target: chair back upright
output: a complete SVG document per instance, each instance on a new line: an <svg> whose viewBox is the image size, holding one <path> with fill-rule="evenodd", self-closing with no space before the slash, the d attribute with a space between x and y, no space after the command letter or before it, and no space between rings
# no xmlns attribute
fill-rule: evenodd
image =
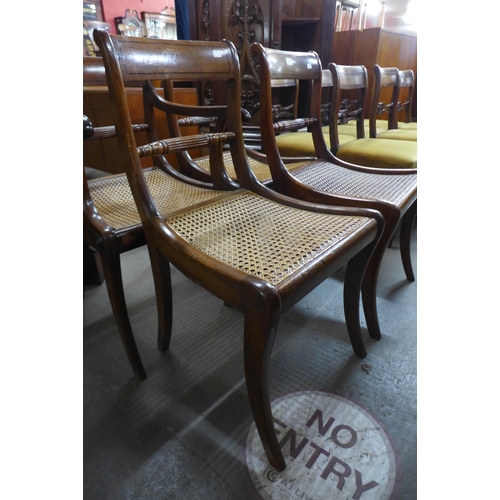
<svg viewBox="0 0 500 500"><path fill-rule="evenodd" d="M328 126L330 119L332 92L333 81L331 72L327 69L322 69L322 86L321 109L321 113L322 123L324 126Z"/></svg>
<svg viewBox="0 0 500 500"><path fill-rule="evenodd" d="M413 100L414 88L414 72L410 69L406 70L400 70L399 73L400 78L399 81L400 95L401 93L401 89L408 89L405 102L398 102L398 112L403 112L403 122L408 123L412 123L411 108Z"/></svg>
<svg viewBox="0 0 500 500"><path fill-rule="evenodd" d="M310 131L314 145L315 156L328 160L334 160L323 138L321 118L322 110L322 75L321 62L318 55L314 52L291 52L263 47L260 43L253 43L250 51L258 56L261 68L260 72L261 114L261 133L263 148L266 153L275 188L281 192L285 192L284 178L290 175L290 170L286 167L276 141L275 136L283 132L292 132L306 128ZM272 113L273 103L273 89L279 80L294 80L308 82L308 102L307 117L303 116L276 122Z"/></svg>
<svg viewBox="0 0 500 500"><path fill-rule="evenodd" d="M123 174L101 177L89 181L84 160L83 171L83 240L86 245L96 251L100 257L100 264L105 282L111 307L122 342L130 364L137 378L143 381L147 376L135 340L130 321L124 292L120 260L120 254L146 244L140 219L132 199L127 199L128 186ZM107 87L105 70L100 57L83 57L83 88ZM83 141L100 141L106 139L104 148L116 138L116 130L112 123L96 127L87 116L83 114ZM133 126L134 131L143 131L148 127L144 124Z"/></svg>
<svg viewBox="0 0 500 500"><path fill-rule="evenodd" d="M368 77L366 68L361 65L348 66L329 63L329 68L332 74L332 94L329 129L330 133L330 146L333 154L336 155L340 147L339 134L339 122L338 117L342 115L342 111L346 96L348 94L350 103L354 104L355 108L343 112L348 112L349 120L356 120L356 134L358 139L365 139L364 118L364 109Z"/></svg>
<svg viewBox="0 0 500 500"><path fill-rule="evenodd" d="M372 105L369 118L370 122L370 138L377 138L377 116L387 113L387 130L397 129L397 111L399 95L399 81L400 77L398 68L394 67L385 67L375 64L373 67L374 79ZM392 89L390 100L387 102L380 100L384 89Z"/></svg>

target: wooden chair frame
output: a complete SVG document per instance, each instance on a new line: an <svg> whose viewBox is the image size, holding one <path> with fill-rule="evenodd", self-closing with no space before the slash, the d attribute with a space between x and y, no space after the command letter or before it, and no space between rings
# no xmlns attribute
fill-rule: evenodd
<svg viewBox="0 0 500 500"><path fill-rule="evenodd" d="M415 81L414 74L413 70L409 69L407 70L399 70L399 89L408 88L408 93L407 100L403 102L398 102L397 107L399 112L403 112L404 122L407 123L413 123L412 118L411 108L413 100L414 89Z"/></svg>
<svg viewBox="0 0 500 500"><path fill-rule="evenodd" d="M176 155L180 167L180 171L186 175L204 182L212 182L221 189L234 189L239 187L231 157L226 150L224 156L193 158L188 151L180 151ZM271 83L274 92L285 89L289 90L291 94L291 100L284 105L279 104L278 97L273 98L273 121L278 121L283 118L288 119L297 117L299 93L298 82L292 79L284 80L279 79ZM168 114L167 119L169 132L171 137L181 137L181 127L186 126L198 125L212 132L221 129L220 123L216 126L217 117L185 117L181 118L173 114ZM251 167L260 182L267 186L272 184L272 176L267 164L267 157L263 151L245 145L247 154L251 161ZM223 164L227 167L233 167L229 173L221 178L213 178L210 169L206 166L213 161L222 163L216 168L217 173L224 169ZM169 100L173 100L174 83L170 80L164 80L164 93ZM282 158L291 168L295 168L297 162L309 158ZM245 109L241 108L242 121L247 122L252 118ZM225 107L211 104L210 108L214 111L214 115Z"/></svg>
<svg viewBox="0 0 500 500"><path fill-rule="evenodd" d="M145 245L145 239L140 222L120 231L115 231L100 214L93 201L85 169L83 167L83 238L85 243L98 252L111 306L121 339L130 364L136 376L141 380L147 377L134 337L128 313L123 285L121 267L120 254L141 246ZM83 57L83 86L99 86L106 85L104 66L99 63L99 59L91 57ZM83 121L83 140L90 140L103 139L114 135L114 127L94 127L91 121L84 114Z"/></svg>
<svg viewBox="0 0 500 500"><path fill-rule="evenodd" d="M333 155L337 154L340 147L339 139L339 122L334 117L338 117L342 106L342 102L343 98L340 90L356 92L356 99L359 104L356 109L350 111L350 121L356 121L356 135L358 139L365 139L365 121L364 106L368 81L368 76L366 68L362 65L352 66L340 66L330 63L328 67L332 74L332 82L331 105L329 129L330 147ZM347 84L334 72L337 67L342 73L348 75Z"/></svg>
<svg viewBox="0 0 500 500"><path fill-rule="evenodd" d="M388 114L388 123L387 130L398 129L397 120L397 111L399 95L399 81L400 77L398 68L394 67L382 67L376 64L373 68L374 78L373 95L369 119L370 127L370 138L377 138L377 116L384 113ZM391 97L388 102L379 101L382 88L392 88Z"/></svg>
<svg viewBox="0 0 500 500"><path fill-rule="evenodd" d="M150 253L158 300L165 300L161 293L170 294L170 262L184 274L229 305L242 309L244 316L244 350L246 383L254 420L268 458L273 467L281 471L286 465L274 428L267 379L273 341L281 315L341 266L347 265L344 299L348 329L356 353L366 355L362 340L359 319L360 287L366 265L379 238L384 223L381 214L374 210L343 208L310 204L284 196L267 188L258 181L250 169L244 145L240 107L241 81L237 51L231 42L206 42L141 39L110 35L103 31L97 31L95 37L104 59L121 153L133 195L139 211ZM228 142L241 189L227 192L215 200L166 215L160 214L146 184L140 162L140 154L158 154L171 149L187 149L194 143L222 149L222 144L215 141L216 134L162 140L140 147L136 145L125 96L125 85L142 83L145 93L145 106L155 106L174 115L213 116L213 108L202 106L191 108L173 103L156 95L150 81L171 79L191 82L194 77L205 80L226 82L227 103L224 138ZM216 238L216 246L230 244L233 232L217 233L218 223L227 224L217 217L215 226L202 223L206 214L227 210L238 220L238 236L248 229L258 232L252 239L255 245L269 244L268 233L262 238L262 222L270 209L288 213L288 217L275 217L275 221L289 221L295 225L313 218L316 222L307 223L308 230L313 230L320 219L350 221L356 219L361 226L345 235L338 244L330 245L317 256L311 255L297 270L289 269L286 276L274 282L263 278L239 265L230 265L225 257L211 254L204 246L203 239L207 234ZM169 348L170 334L159 339L160 349ZM256 204L261 215L254 221L250 204ZM329 238L340 235L328 221ZM180 227L185 225L192 236L183 238ZM286 245L279 245L280 251L290 252ZM213 162L211 169L217 168L219 162ZM193 218L197 220L196 225L188 222Z"/></svg>
<svg viewBox="0 0 500 500"><path fill-rule="evenodd" d="M385 229L368 267L363 284L363 302L367 324L373 338L380 339L381 335L376 309L376 290L379 271L384 253L399 223L401 222L402 243L401 252L404 269L408 280L415 281L411 263L410 244L412 230L416 215L417 203L416 172L408 169L379 169L350 164L343 161L334 156L327 146L322 132L321 111L322 67L318 55L313 52L294 52L265 48L260 43L253 43L250 49L259 62L261 89L261 122L262 136L273 178L273 186L279 192L308 202L346 206L372 208L381 212L385 219ZM276 127L271 118L271 79L292 78L310 82L310 105L308 118L299 118L293 121L298 129L307 126L313 139L317 158L290 172L282 161L273 131ZM368 184L376 183L380 186L402 183L392 194L393 188L387 187L386 195L378 199L367 195L362 186L349 190L350 194L341 186L335 186L335 177L348 176L352 174L351 185L363 178ZM300 179L310 178L306 172L321 172L330 187L319 187L325 184L325 180L316 183ZM332 123L338 122L331 116L337 116L337 107L330 117ZM362 110L358 127L363 125Z"/></svg>
<svg viewBox="0 0 500 500"><path fill-rule="evenodd" d="M146 379L147 375L139 353L128 314L121 268L121 254L147 244L145 238L139 214L136 210L134 200L126 194L128 182L125 173L93 180L88 180L84 165L83 172L83 238L85 243L98 252L112 310L124 348L131 366L137 378L141 380ZM83 57L83 87L98 87L107 86L105 70L101 58ZM116 130L114 125L95 127L84 114L83 127L84 140L104 140L116 137ZM183 176L161 157L156 159L157 163L163 171L178 180L191 185L195 189L213 189L213 184L205 184ZM165 301L159 301L159 336L164 336L164 331L170 331L172 318L169 307L164 307ZM135 211L134 215L127 215L128 222L115 226L105 205L108 201L116 210ZM134 133L145 131L151 133L149 123L131 125ZM98 189L105 201L101 201L101 211L92 194L93 188ZM144 170L151 174L154 169L149 168ZM153 130L155 121L150 118ZM214 191L213 197L218 194Z"/></svg>

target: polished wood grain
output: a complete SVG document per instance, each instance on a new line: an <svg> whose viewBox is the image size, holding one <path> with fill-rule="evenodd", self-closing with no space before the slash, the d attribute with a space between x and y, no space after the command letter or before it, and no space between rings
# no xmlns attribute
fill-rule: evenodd
<svg viewBox="0 0 500 500"><path fill-rule="evenodd" d="M331 60L325 62L325 67L331 62L340 65L362 65L371 70L375 64L385 67L396 67L402 69L411 69L417 76L417 39L416 35L394 32L379 28L372 28L361 31L349 31L335 32L333 41L335 49ZM373 95L372 75L369 75L366 100L365 114L369 117ZM390 101L391 90L383 89L381 93L381 100ZM412 99L412 109L416 112L416 95Z"/></svg>
<svg viewBox="0 0 500 500"><path fill-rule="evenodd" d="M269 365L274 338L282 314L341 266L347 265L345 303L346 323L354 351L360 355L366 355L360 328L359 310L361 281L367 263L380 236L383 224L382 216L376 210L320 206L283 196L260 183L250 169L243 138L241 111L241 77L237 50L231 42L155 40L112 36L103 31L95 31L95 37L104 59L120 147L120 152L145 232L154 276L158 308L171 308L169 266L173 265L188 277L231 306L241 308L244 316L244 361L246 385L253 416L267 456L272 466L281 472L286 465L274 428L268 384ZM227 191L216 198L176 212L161 214L145 180L129 112L125 86L143 80L146 116L152 116L152 108L159 107L167 113L207 117L218 116L215 131L235 134L228 142L240 188ZM225 87L226 105L188 107L162 98L148 81L171 79L191 82L193 78L216 81ZM210 163L212 178L222 182L224 175L220 162ZM165 331L157 338L160 349L169 348L170 332ZM211 155L216 157L222 153L221 144L211 145ZM153 126L149 139L156 141ZM297 250L305 258L296 260ZM204 318L199 318L202 329Z"/></svg>
<svg viewBox="0 0 500 500"><path fill-rule="evenodd" d="M147 377L135 340L128 314L121 270L120 255L146 244L141 221L129 188L120 152L103 61L99 58L83 58L83 76L84 96L100 97L91 101L96 108L96 114L102 125L97 127L84 113L83 120L84 158L83 179L83 243L98 254L99 269L106 284L111 307L127 357L134 373L141 381ZM147 118L144 113L142 101L142 88L126 89L127 104L132 119L136 119L141 123L132 123L131 130L139 144L145 148L141 156L151 159L152 155L160 153L156 147L173 150L189 147L193 150L213 140L223 140L203 135L197 135L194 144L192 136L175 138L160 145L147 146L148 136L153 128L160 138L168 137L165 114L162 121L160 111ZM169 189L171 184L165 176L158 175L150 168L154 165L152 159L149 165L140 164L149 174L153 174L159 191ZM193 181L192 189L178 190L178 205L186 204L195 199L198 184ZM172 319L170 308L162 308L159 312L159 332L169 331ZM94 179L87 179L86 165L108 172L119 171L115 175ZM96 144L100 162L88 161L97 158L86 154L92 144ZM174 171L172 165L161 155L166 170ZM167 300L170 292L167 288L158 292ZM196 127L190 129L193 133L199 131ZM103 107L97 106L100 101Z"/></svg>

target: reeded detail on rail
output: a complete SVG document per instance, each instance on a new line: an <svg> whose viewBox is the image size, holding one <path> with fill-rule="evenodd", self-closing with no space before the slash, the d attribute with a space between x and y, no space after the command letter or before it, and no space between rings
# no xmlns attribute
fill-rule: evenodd
<svg viewBox="0 0 500 500"><path fill-rule="evenodd" d="M289 131L298 130L302 128L307 127L318 121L314 118L296 118L298 119L291 120L284 122L277 122L273 124L273 126L275 133Z"/></svg>
<svg viewBox="0 0 500 500"><path fill-rule="evenodd" d="M137 149L140 157L159 155L181 151L188 149L194 149L200 147L209 146L227 142L234 139L237 136L232 132L225 132L223 133L215 133L201 134L190 136L166 139L158 141L138 147Z"/></svg>

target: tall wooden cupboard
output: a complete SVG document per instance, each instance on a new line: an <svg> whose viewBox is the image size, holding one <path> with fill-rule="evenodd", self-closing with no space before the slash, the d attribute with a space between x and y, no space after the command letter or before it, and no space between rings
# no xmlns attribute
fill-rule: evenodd
<svg viewBox="0 0 500 500"><path fill-rule="evenodd" d="M367 106L371 105L372 95L373 67L376 63L383 67L397 67L401 69L412 69L417 81L417 37L415 36L387 31L380 28L369 28L371 29L335 32L333 39L333 60L336 64L347 65L363 65L367 68L369 80L369 86L366 100ZM381 95L381 100L389 101L390 96L390 89L386 89ZM416 87L412 105L412 115L416 120ZM370 110L369 107L365 111L366 117Z"/></svg>

